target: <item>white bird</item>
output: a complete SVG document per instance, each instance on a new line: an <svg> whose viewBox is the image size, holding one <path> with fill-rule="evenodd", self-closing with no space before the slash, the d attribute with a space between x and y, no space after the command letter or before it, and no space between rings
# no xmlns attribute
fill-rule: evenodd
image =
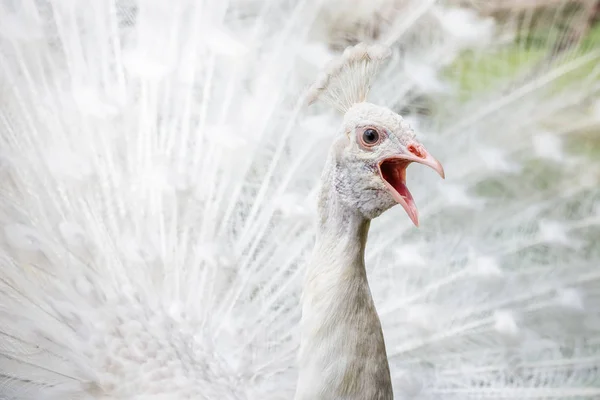
<svg viewBox="0 0 600 400"><path fill-rule="evenodd" d="M582 39L554 52L564 35L541 30L529 12L497 23L468 9L449 8L434 1L375 1L394 13L364 12L369 3L314 1L252 1L21 0L0 2L0 400L80 399L278 399L377 390L400 399L596 399L600 394L597 371L600 361L600 301L597 236L600 225L600 169L591 152L572 153L574 130L596 124L600 50ZM406 181L421 212L418 231L398 206L373 220L364 257L372 298L363 295L375 335L356 349L385 342L390 381L374 386L367 371L349 382L339 375L378 363L380 377L387 373L383 351L352 360L351 341L335 340L340 335L359 341L351 312L323 335L323 301L343 307L354 303L334 296L334 280L311 279L314 274L357 261L360 273L362 255L332 256L357 235L331 237L331 222L318 219L334 207L330 191L318 189L319 175L324 168L322 187L336 173L336 185L363 230L357 237L365 239L366 221L398 201L416 222L416 210L389 162L373 169L385 156L411 150L424 156L424 148L443 163L447 176L444 183L424 168L411 168ZM337 63L340 37L355 42L354 24L378 27L376 40L393 51L386 62ZM383 142L373 151L359 151L358 120L368 118ZM306 108L305 89L329 59L334 62L309 93L346 114L342 122L319 102ZM346 18L323 32L323 25L340 6ZM363 81L344 72L349 64L364 67ZM350 163L346 174L333 170L335 155ZM584 12L566 18L576 24L589 15ZM324 247L335 262L319 261ZM365 275L353 289L367 291ZM375 202L361 186L379 194ZM559 16L541 18L552 26ZM320 304L310 295L325 293ZM308 285L300 297L304 276Z"/></svg>
<svg viewBox="0 0 600 400"><path fill-rule="evenodd" d="M321 180L318 201L318 222L315 250L309 263L303 291L299 377L296 395L296 400L323 399L355 399L392 400L393 392L384 339L367 280L364 257L370 221L397 203L403 207L415 225L418 224L417 208L406 184L406 169L410 163L415 162L430 166L443 177L444 171L440 163L427 152L406 122L400 116L389 109L366 102L370 81L379 64L388 55L385 49L360 45L346 49L341 60L335 63L313 89L312 97L322 97L344 113L344 122L331 148Z"/></svg>

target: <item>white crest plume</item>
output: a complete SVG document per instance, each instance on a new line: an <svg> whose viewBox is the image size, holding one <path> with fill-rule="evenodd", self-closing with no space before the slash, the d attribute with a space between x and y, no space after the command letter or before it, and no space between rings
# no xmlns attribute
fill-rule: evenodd
<svg viewBox="0 0 600 400"><path fill-rule="evenodd" d="M344 113L354 104L366 101L372 81L383 62L391 55L391 51L388 47L381 45L368 45L363 42L356 45L346 48L341 57L330 62L317 80L310 88L307 96L309 105L319 99L331 105L338 110Z"/></svg>

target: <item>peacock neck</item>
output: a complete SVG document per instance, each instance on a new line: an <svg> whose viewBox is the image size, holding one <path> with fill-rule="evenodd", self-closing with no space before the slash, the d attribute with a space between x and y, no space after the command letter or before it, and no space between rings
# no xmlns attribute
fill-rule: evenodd
<svg viewBox="0 0 600 400"><path fill-rule="evenodd" d="M319 204L319 224L314 252L306 273L302 302L301 343L299 358L300 370L295 400L331 400L336 399L359 400L391 400L393 396L385 345L380 322L373 301L367 279L364 261L364 254L370 221L357 212L344 206L332 188L321 192ZM324 185L325 189L333 185Z"/></svg>

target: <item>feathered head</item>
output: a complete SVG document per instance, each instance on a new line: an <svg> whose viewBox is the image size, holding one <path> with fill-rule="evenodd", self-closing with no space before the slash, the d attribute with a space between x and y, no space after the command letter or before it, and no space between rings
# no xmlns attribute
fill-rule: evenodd
<svg viewBox="0 0 600 400"><path fill-rule="evenodd" d="M344 114L343 131L346 135L340 135L333 147L333 163L330 167L335 175L333 180L336 190L345 204L356 209L369 219L376 217L395 204L401 204L414 224L418 226L418 213L411 194L406 185L406 168L413 162L429 165L444 178L444 171L440 163L428 153L424 146L417 141L415 134L409 125L401 116L387 108L366 102L371 84L381 65L391 54L390 49L379 45L367 45L362 43L346 49L340 59L330 63L316 83L309 89L308 98L309 104L319 99L332 106Z"/></svg>

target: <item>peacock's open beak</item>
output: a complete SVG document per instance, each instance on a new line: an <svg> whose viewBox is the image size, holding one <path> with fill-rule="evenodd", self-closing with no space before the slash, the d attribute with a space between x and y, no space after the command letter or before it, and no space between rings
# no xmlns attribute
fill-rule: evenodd
<svg viewBox="0 0 600 400"><path fill-rule="evenodd" d="M402 206L415 226L418 226L418 211L412 196L406 185L406 168L413 162L415 162L426 165L432 168L443 178L445 178L444 170L440 162L430 155L420 143L412 143L407 146L407 152L402 154L392 156L385 158L379 162L379 172L386 186L395 200Z"/></svg>

